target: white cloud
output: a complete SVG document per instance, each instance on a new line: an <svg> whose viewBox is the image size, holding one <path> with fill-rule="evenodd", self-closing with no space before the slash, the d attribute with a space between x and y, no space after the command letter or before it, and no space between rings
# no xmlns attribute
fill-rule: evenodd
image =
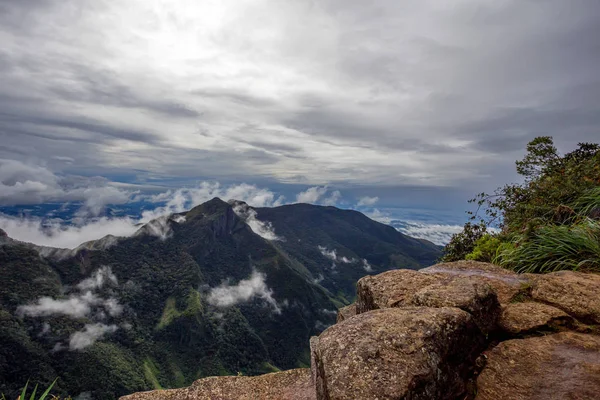
<svg viewBox="0 0 600 400"><path fill-rule="evenodd" d="M367 196L360 198L356 205L357 207L368 206L372 206L378 202L379 201L379 197L372 197Z"/></svg>
<svg viewBox="0 0 600 400"><path fill-rule="evenodd" d="M98 340L104 337L106 334L115 332L118 328L116 325L107 325L100 323L96 323L94 324L86 324L83 330L76 332L70 336L69 343L69 350L73 351L78 350L82 350L94 344Z"/></svg>
<svg viewBox="0 0 600 400"><path fill-rule="evenodd" d="M331 250L328 250L326 247L322 246L318 246L318 248L320 251L322 255L332 260L332 261L336 261L337 259L337 254L335 249Z"/></svg>
<svg viewBox="0 0 600 400"><path fill-rule="evenodd" d="M98 218L85 218L85 212L82 218L76 218L73 225L67 225L61 220L51 220L32 217L26 218L18 218L0 214L0 227L13 239L44 246L73 249L85 242L101 239L107 235L127 237L136 233L153 235L163 239L169 238L171 230L169 225L170 220L180 223L185 222L185 217L177 215L169 218L170 214L186 211L215 197L223 199L234 199L243 201L255 207L277 206L283 204L284 198L267 189L243 183L234 185L224 186L217 182L202 182L195 188L187 188L166 191L155 195L140 195L133 192L131 201L147 200L154 203L166 203L151 210L143 211L141 217L137 219L127 217L119 218L102 217ZM268 223L264 223L249 214L249 225L262 236L270 240L277 239ZM92 209L97 211L104 206L109 197L100 197L97 202L92 201L81 209ZM141 231L139 224L148 224Z"/></svg>
<svg viewBox="0 0 600 400"><path fill-rule="evenodd" d="M121 315L123 311L123 307L114 297L103 298L97 295L95 291L108 284L113 286L117 286L118 282L110 267L104 266L93 272L92 276L78 283L74 288L80 293L73 293L64 299L56 299L46 296L38 298L35 302L26 305L22 305L17 308L18 315L25 315L33 317L42 317L56 315L62 315L74 318L79 318L94 317L93 312L98 311L100 315L105 312L114 317Z"/></svg>
<svg viewBox="0 0 600 400"><path fill-rule="evenodd" d="M37 165L31 165L16 160L0 159L0 204L35 204L54 201L67 202L84 202L79 214L96 216L101 214L107 204L123 204L128 202L133 193L111 186L106 179L100 177L88 178L75 176L67 177L56 175L47 168Z"/></svg>
<svg viewBox="0 0 600 400"><path fill-rule="evenodd" d="M237 216L244 220L249 226L253 232L266 239L272 241L279 240L283 239L275 234L274 229L271 223L267 221L262 221L258 220L257 216L257 212L244 203L233 203L233 209Z"/></svg>
<svg viewBox="0 0 600 400"><path fill-rule="evenodd" d="M296 197L296 203L308 203L313 204L317 203L320 198L329 190L325 187L320 187L317 186L309 188L305 191L298 193Z"/></svg>
<svg viewBox="0 0 600 400"><path fill-rule="evenodd" d="M103 287L107 282L117 287L118 283L117 277L113 274L112 269L108 266L103 266L98 269L93 273L91 277L84 280L79 283L76 287L81 290L92 290L97 289Z"/></svg>
<svg viewBox="0 0 600 400"><path fill-rule="evenodd" d="M144 221L148 221L162 215L182 212L216 197L220 198L225 201L232 200L232 199L242 201L253 207L273 207L283 204L284 196L278 196L271 190L244 183L234 185L224 186L217 182L200 182L197 188L184 188L176 190L171 190L155 195L146 197L146 199L152 202L166 202L165 205L154 210L145 212L142 219Z"/></svg>
<svg viewBox="0 0 600 400"><path fill-rule="evenodd" d="M235 285L231 285L224 283L217 287L211 289L207 297L209 304L219 307L228 307L249 301L254 298L259 298L263 300L272 307L275 313L281 313L281 308L273 297L273 291L266 285L266 274L254 271L249 278L240 281Z"/></svg>
<svg viewBox="0 0 600 400"><path fill-rule="evenodd" d="M137 221L127 218L111 218L105 217L94 219L87 219L83 221L84 225L79 226L75 225L63 225L62 221L52 220L43 220L39 218L16 218L0 214L0 229L4 230L11 238L25 242L33 243L42 246L73 249L85 242L101 239L107 235L122 236L130 236L140 228L136 226Z"/></svg>
<svg viewBox="0 0 600 400"><path fill-rule="evenodd" d="M347 264L356 262L357 261L353 258L348 258L345 256L338 256L337 251L334 249L330 250L323 246L318 246L318 248L322 255L328 258L334 262L333 267L334 269L335 267L335 262L339 262Z"/></svg>
<svg viewBox="0 0 600 400"><path fill-rule="evenodd" d="M336 190L331 193L331 195L322 201L322 204L326 206L335 206L338 202L342 196L340 190Z"/></svg>
<svg viewBox="0 0 600 400"><path fill-rule="evenodd" d="M63 315L75 318L81 318L89 316L92 310L92 306L101 304L103 300L90 291L80 294L71 295L67 299L57 300L50 297L42 297L38 299L36 303L17 307L17 312L21 315L25 315L35 317L40 317L54 315Z"/></svg>
<svg viewBox="0 0 600 400"><path fill-rule="evenodd" d="M363 259L362 261L363 269L367 272L371 272L373 271L372 267L366 259Z"/></svg>
<svg viewBox="0 0 600 400"><path fill-rule="evenodd" d="M379 210L379 209L375 208L370 212L366 212L365 215L374 220L389 225L394 219L388 214Z"/></svg>

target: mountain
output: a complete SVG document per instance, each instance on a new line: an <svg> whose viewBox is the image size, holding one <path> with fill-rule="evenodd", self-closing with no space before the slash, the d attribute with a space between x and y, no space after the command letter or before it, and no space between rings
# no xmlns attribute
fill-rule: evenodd
<svg viewBox="0 0 600 400"><path fill-rule="evenodd" d="M84 244L73 250L46 248L16 241L0 233L0 392L16 397L16 391L29 379L44 386L59 376L58 393L83 394L98 399L112 399L131 392L161 387L181 387L203 376L238 374L253 375L283 369L307 366L310 361L308 339L334 322L336 309L352 301L355 293L354 282L364 275L399 267L415 269L432 264L440 255L440 248L429 242L408 237L355 211L301 204L270 208L253 208L239 201L225 202L216 198L186 212L158 218L141 227L135 235L125 238L109 237Z"/></svg>

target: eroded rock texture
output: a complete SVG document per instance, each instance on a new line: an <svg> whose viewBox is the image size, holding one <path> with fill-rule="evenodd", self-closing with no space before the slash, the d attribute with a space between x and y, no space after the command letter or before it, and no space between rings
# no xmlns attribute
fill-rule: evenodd
<svg viewBox="0 0 600 400"><path fill-rule="evenodd" d="M533 302L526 302L524 303L515 303L509 304L504 307L498 324L501 329L506 332L513 335L540 332L556 331L570 328L574 326L574 319L563 311L554 307L545 304Z"/></svg>
<svg viewBox="0 0 600 400"><path fill-rule="evenodd" d="M569 314L579 319L583 322L593 324L600 324L600 275L581 273L569 271L561 271L542 275L536 275L533 279L532 296L534 300L552 305L563 310Z"/></svg>
<svg viewBox="0 0 600 400"><path fill-rule="evenodd" d="M355 316L326 330L313 345L316 376L317 399L454 399L465 391L465 382L470 373L475 360L485 345L485 339L469 314L457 308L408 307L377 310Z"/></svg>
<svg viewBox="0 0 600 400"><path fill-rule="evenodd" d="M273 373L255 377L234 376L205 378L197 381L189 388L144 392L120 398L124 400L256 400L262 399L267 400L312 400L316 399L314 388L311 382L310 369L296 369L283 372Z"/></svg>
<svg viewBox="0 0 600 400"><path fill-rule="evenodd" d="M509 340L501 343L487 353L487 364L477 381L477 393L476 400L556 400L571 399L576 400L598 399L600 392L600 337L569 332L565 332L546 336Z"/></svg>

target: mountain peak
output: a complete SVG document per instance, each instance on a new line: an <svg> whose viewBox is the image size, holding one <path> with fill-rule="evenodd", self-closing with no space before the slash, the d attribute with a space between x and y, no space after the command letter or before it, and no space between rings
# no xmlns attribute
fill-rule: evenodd
<svg viewBox="0 0 600 400"><path fill-rule="evenodd" d="M186 218L189 219L193 218L196 216L206 214L210 215L223 212L231 207L229 204L218 197L214 197L214 198L201 204L196 206L190 210L186 214Z"/></svg>

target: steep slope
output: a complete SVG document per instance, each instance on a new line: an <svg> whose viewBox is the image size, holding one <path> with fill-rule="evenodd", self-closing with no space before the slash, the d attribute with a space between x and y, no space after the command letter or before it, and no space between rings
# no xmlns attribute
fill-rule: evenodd
<svg viewBox="0 0 600 400"><path fill-rule="evenodd" d="M0 338L0 391L12 396L28 378L45 385L59 375L58 390L73 395L89 392L93 398L110 399L132 392L151 388L184 386L203 376L237 374L254 375L275 370L307 366L310 361L308 340L335 321L335 308L351 297L348 293L355 290L346 281L356 274L365 275L365 266L377 272L397 265L418 268L438 251L433 245L406 237L357 213L322 207L311 208L308 216L296 215L297 207L253 210L241 203L214 199L185 213L159 218L140 228L137 234L128 238L109 238L83 245L74 250L48 249L0 238L0 273L4 285L0 290ZM336 258L345 256L353 262L335 261L341 266L332 268L334 249ZM278 236L278 241L261 231L273 228Z"/></svg>
<svg viewBox="0 0 600 400"><path fill-rule="evenodd" d="M285 239L277 244L285 251L304 265L322 285L339 297L351 300L355 292L355 282L365 274L382 272L394 268L416 269L433 264L441 255L441 248L431 242L406 236L390 226L374 221L357 211L304 204L294 204L273 208L256 208L257 217L272 224L276 234Z"/></svg>

